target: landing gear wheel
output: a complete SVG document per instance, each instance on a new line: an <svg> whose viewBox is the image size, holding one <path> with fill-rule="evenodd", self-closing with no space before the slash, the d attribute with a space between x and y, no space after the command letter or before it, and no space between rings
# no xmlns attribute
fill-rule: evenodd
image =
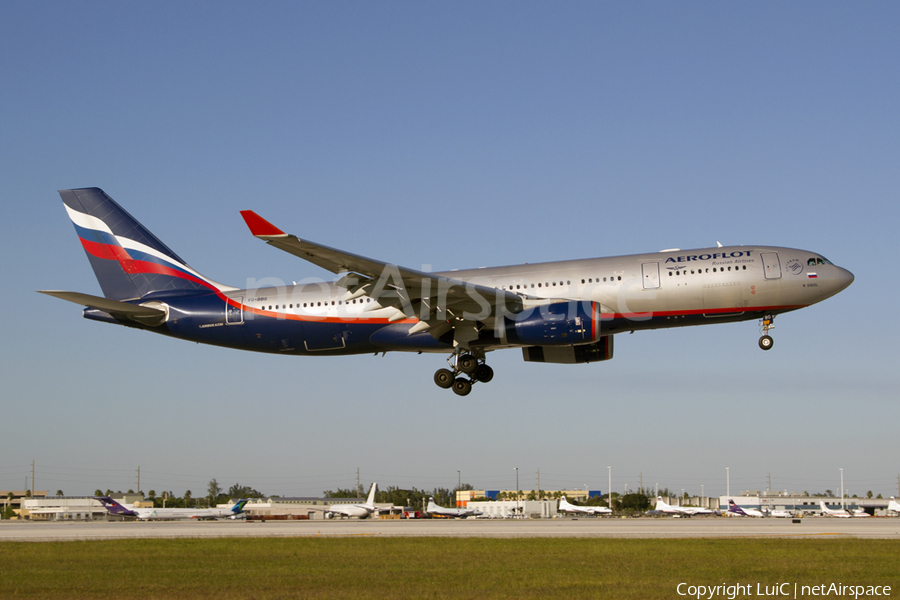
<svg viewBox="0 0 900 600"><path fill-rule="evenodd" d="M486 364L483 363L475 369L474 374L475 379L480 382L486 383L491 381L494 375L493 369Z"/></svg>
<svg viewBox="0 0 900 600"><path fill-rule="evenodd" d="M457 368L462 372L468 375L472 375L478 367L478 362L476 358L469 354L465 354L458 357Z"/></svg>
<svg viewBox="0 0 900 600"><path fill-rule="evenodd" d="M435 384L444 389L448 389L452 387L454 382L454 373L448 369L438 369L434 375L434 380Z"/></svg>
<svg viewBox="0 0 900 600"><path fill-rule="evenodd" d="M468 395L471 391L472 387L472 382L469 380L461 377L455 379L452 384L452 388L455 393L460 396L464 396Z"/></svg>
<svg viewBox="0 0 900 600"><path fill-rule="evenodd" d="M763 350L770 350L775 342L772 337L767 335L763 335L759 340L759 347Z"/></svg>

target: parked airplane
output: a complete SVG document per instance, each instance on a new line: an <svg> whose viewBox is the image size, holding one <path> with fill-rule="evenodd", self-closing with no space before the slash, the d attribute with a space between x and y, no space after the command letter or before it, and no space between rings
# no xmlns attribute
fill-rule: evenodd
<svg viewBox="0 0 900 600"><path fill-rule="evenodd" d="M729 499L729 505L728 512L735 515L742 516L763 518L765 516L760 510L748 507L742 507L736 504L733 499Z"/></svg>
<svg viewBox="0 0 900 600"><path fill-rule="evenodd" d="M888 513L894 512L895 513L900 514L900 503L898 503L894 497L891 497L889 503L888 507L887 509Z"/></svg>
<svg viewBox="0 0 900 600"><path fill-rule="evenodd" d="M450 517L465 518L471 516L479 516L483 514L482 512L475 509L459 508L447 508L437 505L432 497L430 496L426 511L427 514L445 517Z"/></svg>
<svg viewBox="0 0 900 600"><path fill-rule="evenodd" d="M855 518L866 518L872 516L867 512L866 512L864 508L860 507L850 511L850 515Z"/></svg>
<svg viewBox="0 0 900 600"><path fill-rule="evenodd" d="M706 508L687 506L678 506L670 505L663 501L662 497L658 497L656 505L654 510L662 513L686 516L691 516L705 514L713 514L715 511Z"/></svg>
<svg viewBox="0 0 900 600"><path fill-rule="evenodd" d="M568 502L565 496L562 496L559 502L558 510L563 512L581 514L604 515L612 514L613 511L608 507L594 506L580 506L574 505Z"/></svg>
<svg viewBox="0 0 900 600"><path fill-rule="evenodd" d="M241 213L252 234L269 244L342 276L336 281L239 289L213 281L194 270L99 188L60 190L63 203L102 288L104 297L65 291L41 292L85 306L84 318L143 329L190 341L261 352L301 355L340 355L394 351L448 353L449 368L435 372L435 384L466 396L475 382L491 382L494 370L485 362L488 351L520 347L527 362L579 364L612 359L614 334L644 330L760 319L760 348L771 350L774 316L815 304L850 286L854 275L814 252L781 247L736 246L691 250L668 249L657 253L431 273L360 256L291 236L250 210Z"/></svg>
<svg viewBox="0 0 900 600"><path fill-rule="evenodd" d="M794 516L788 511L775 509L771 510L767 509L764 509L763 513L765 517L782 518L791 518Z"/></svg>
<svg viewBox="0 0 900 600"><path fill-rule="evenodd" d="M331 518L335 516L348 517L356 517L362 519L368 518L373 512L377 513L379 509L374 506L374 500L377 484L373 482L365 504L335 504L330 506L324 513L325 518Z"/></svg>
<svg viewBox="0 0 900 600"><path fill-rule="evenodd" d="M135 518L141 520L164 520L191 519L206 520L224 518L235 518L243 514L243 509L248 500L242 499L229 508L127 508L107 495L93 498L99 501L109 513L114 515Z"/></svg>
<svg viewBox="0 0 900 600"><path fill-rule="evenodd" d="M820 505L823 515L831 517L847 518L851 518L853 516L851 514L842 509L833 510L828 508L824 501L820 501Z"/></svg>

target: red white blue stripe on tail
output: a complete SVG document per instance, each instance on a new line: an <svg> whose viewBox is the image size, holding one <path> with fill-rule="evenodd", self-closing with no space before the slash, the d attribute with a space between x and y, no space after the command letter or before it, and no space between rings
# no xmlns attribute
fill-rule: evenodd
<svg viewBox="0 0 900 600"><path fill-rule="evenodd" d="M59 191L68 215L74 226L106 297L117 300L142 298L153 292L216 291L224 291L236 289L212 281L191 268L176 254L145 228L98 187Z"/></svg>

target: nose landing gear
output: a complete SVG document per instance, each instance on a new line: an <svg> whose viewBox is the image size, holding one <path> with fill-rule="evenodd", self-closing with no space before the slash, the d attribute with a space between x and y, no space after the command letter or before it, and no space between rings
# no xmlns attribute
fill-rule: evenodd
<svg viewBox="0 0 900 600"><path fill-rule="evenodd" d="M448 362L452 369L438 369L434 375L434 381L440 388L451 389L459 396L464 396L470 394L473 383L480 382L487 383L493 379L494 373L492 368L485 363L483 354L477 357L475 355L455 353L448 358Z"/></svg>
<svg viewBox="0 0 900 600"><path fill-rule="evenodd" d="M768 335L769 330L774 329L774 315L767 315L760 321L761 330L763 334L759 340L759 347L763 350L768 350L772 348L774 344L774 341L772 337Z"/></svg>

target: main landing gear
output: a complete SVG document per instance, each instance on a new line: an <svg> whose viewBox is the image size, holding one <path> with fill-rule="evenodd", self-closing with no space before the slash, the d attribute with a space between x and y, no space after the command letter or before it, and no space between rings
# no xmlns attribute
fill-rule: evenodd
<svg viewBox="0 0 900 600"><path fill-rule="evenodd" d="M464 396L469 394L474 383L479 382L487 383L492 380L494 374L493 369L484 362L484 357L477 358L470 354L460 354L454 353L447 361L453 369L438 369L434 375L434 381L440 388L451 389L459 396Z"/></svg>
<svg viewBox="0 0 900 600"><path fill-rule="evenodd" d="M774 341L772 337L768 335L769 330L774 329L774 315L767 315L760 321L761 330L763 334L759 341L759 347L763 350L768 350L773 347Z"/></svg>

